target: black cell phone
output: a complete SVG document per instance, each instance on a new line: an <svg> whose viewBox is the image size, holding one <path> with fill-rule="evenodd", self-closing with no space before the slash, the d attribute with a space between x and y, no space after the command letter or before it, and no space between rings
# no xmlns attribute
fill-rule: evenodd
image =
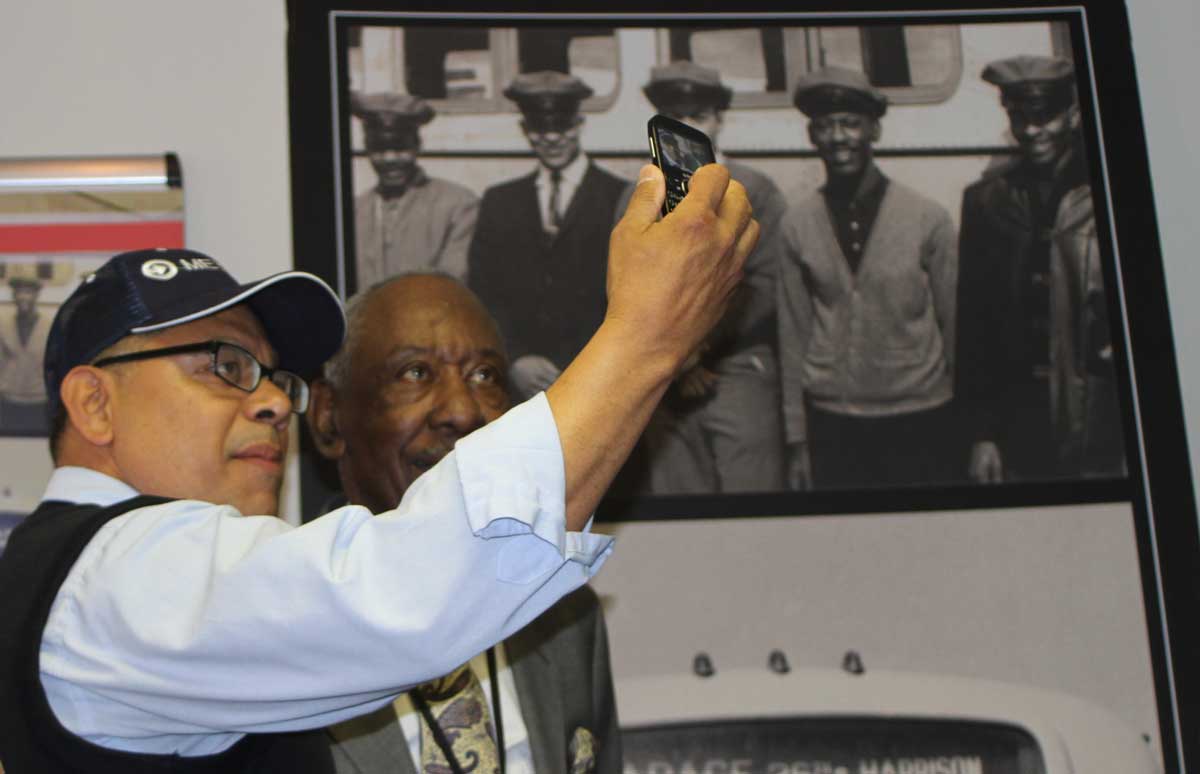
<svg viewBox="0 0 1200 774"><path fill-rule="evenodd" d="M662 212L665 217L686 195L691 175L701 166L715 162L715 154L710 140L706 134L681 122L662 115L655 115L648 122L649 142L654 163L663 171L666 182L666 197Z"/></svg>

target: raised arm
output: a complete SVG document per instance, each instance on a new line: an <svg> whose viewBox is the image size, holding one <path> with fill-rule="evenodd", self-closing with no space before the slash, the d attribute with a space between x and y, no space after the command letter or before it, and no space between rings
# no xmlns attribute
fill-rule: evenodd
<svg viewBox="0 0 1200 774"><path fill-rule="evenodd" d="M567 528L581 530L631 450L663 394L685 360L725 312L731 296L742 277L744 263L760 233L743 187L721 165L707 165L696 172L685 200L668 217L657 219L666 190L661 172L651 164L643 167L629 206L610 237L606 317L596 334L546 394L560 435L565 468Z"/></svg>

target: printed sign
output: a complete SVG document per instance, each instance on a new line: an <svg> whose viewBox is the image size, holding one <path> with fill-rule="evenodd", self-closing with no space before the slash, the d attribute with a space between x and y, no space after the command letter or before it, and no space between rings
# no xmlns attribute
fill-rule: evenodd
<svg viewBox="0 0 1200 774"><path fill-rule="evenodd" d="M649 727L624 730L625 774L1032 774L1045 771L1038 744L1029 733L1015 726L965 721L892 718L811 718L807 717Z"/></svg>

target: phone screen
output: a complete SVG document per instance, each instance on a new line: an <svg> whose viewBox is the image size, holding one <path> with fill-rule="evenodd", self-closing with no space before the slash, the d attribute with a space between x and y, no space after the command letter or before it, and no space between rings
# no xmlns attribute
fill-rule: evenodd
<svg viewBox="0 0 1200 774"><path fill-rule="evenodd" d="M660 128L657 133L664 167L669 168L671 173L689 178L702 165L714 162L706 146L666 129Z"/></svg>

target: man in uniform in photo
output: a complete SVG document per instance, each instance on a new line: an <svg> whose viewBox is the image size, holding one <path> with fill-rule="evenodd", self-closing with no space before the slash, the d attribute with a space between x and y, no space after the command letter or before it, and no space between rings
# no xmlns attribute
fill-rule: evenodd
<svg viewBox="0 0 1200 774"><path fill-rule="evenodd" d="M38 311L37 302L43 283L38 279L17 274L8 280L15 310L0 315L0 431L11 434L43 434L47 431L46 412L46 394L43 380L42 359L53 316Z"/></svg>
<svg viewBox="0 0 1200 774"><path fill-rule="evenodd" d="M784 221L778 311L786 440L789 445L789 480L798 486L810 475L814 488L857 488L943 482L950 476L952 368L958 242L950 216L939 204L884 175L872 159L888 100L858 71L830 66L801 78L793 94L795 106L809 118L808 134L826 170L826 185L790 210Z"/></svg>
<svg viewBox="0 0 1200 774"><path fill-rule="evenodd" d="M496 324L471 291L451 277L429 273L396 277L353 298L347 309L349 337L325 368L325 378L314 383L308 422L319 452L336 463L345 494L337 504L354 503L380 513L402 498L415 477L445 457L459 439L506 413L510 405L506 382L507 360ZM466 772L469 755L478 754L482 771L562 773L564 760L569 771L620 774L621 755L604 620L595 592L585 586L569 594L524 628L446 676L413 689L374 712L330 728L338 771L357 774L445 771L453 755ZM452 742L449 757L438 741L437 728ZM454 718L470 717L469 725L454 725Z"/></svg>
<svg viewBox="0 0 1200 774"><path fill-rule="evenodd" d="M478 196L460 184L428 176L417 162L421 146L419 127L433 119L435 110L419 97L390 93L352 95L352 113L362 121L366 151L377 178L376 185L355 199L355 239L357 287L365 288L396 274L414 270L433 269L462 279L466 276L467 255L478 212Z"/></svg>
<svg viewBox="0 0 1200 774"><path fill-rule="evenodd" d="M998 87L1017 149L1014 159L990 169L964 192L961 223L959 303L958 392L968 441L962 461L971 480L982 483L1125 474L1125 463L1105 290L1071 61L1064 58L1022 55L993 62L982 71L981 79Z"/></svg>
<svg viewBox="0 0 1200 774"><path fill-rule="evenodd" d="M612 214L626 181L600 168L588 158L580 143L584 120L579 105L594 92L580 78L552 70L519 74L503 93L522 111L521 127L537 160L537 168L525 176L491 186L484 192L476 231L470 247L468 283L498 322L512 358L512 381L515 394L522 399L546 388L580 350L605 314L605 265Z"/></svg>
<svg viewBox="0 0 1200 774"><path fill-rule="evenodd" d="M654 494L776 491L784 488L783 442L775 314L781 223L788 204L771 178L749 165L724 157L718 142L733 93L715 70L686 60L654 67L643 91L657 112L704 132L712 141L717 158L746 189L761 228L759 243L746 262L745 278L728 314L712 333L690 367L678 377L642 439L648 474L645 487ZM618 219L633 189L630 185L615 211Z"/></svg>

